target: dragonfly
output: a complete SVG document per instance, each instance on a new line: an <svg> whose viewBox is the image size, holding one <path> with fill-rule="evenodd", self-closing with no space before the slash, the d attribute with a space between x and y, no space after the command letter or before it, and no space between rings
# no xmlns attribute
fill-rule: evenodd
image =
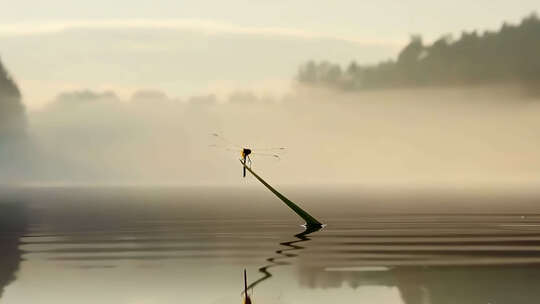
<svg viewBox="0 0 540 304"><path fill-rule="evenodd" d="M239 152L242 162L250 168L252 164L251 156L260 157L269 157L277 160L281 159L280 153L281 155L286 151L286 147L262 148L255 148L247 146L238 145L230 141L221 135L217 133L211 133L212 138L220 142L209 146L223 150L235 152ZM243 166L243 177L247 176L246 175L246 168L247 167Z"/></svg>

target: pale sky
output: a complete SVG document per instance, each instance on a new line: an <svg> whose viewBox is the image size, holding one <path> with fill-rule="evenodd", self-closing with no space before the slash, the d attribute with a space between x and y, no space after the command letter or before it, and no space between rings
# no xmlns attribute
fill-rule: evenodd
<svg viewBox="0 0 540 304"><path fill-rule="evenodd" d="M185 97L195 94L220 93L238 89L266 90L280 93L289 87L299 64L311 59L332 61L344 64L354 60L360 63L374 63L394 57L411 34L421 34L427 42L447 33L458 35L463 30L497 30L504 20L514 24L531 12L540 10L540 2L533 0L510 1L482 0L428 1L424 0L402 1L381 0L377 1L284 1L280 0L184 1L101 0L87 1L63 0L21 0L8 3L10 8L0 11L0 57L21 86L27 106L33 108L44 104L61 91L87 88L97 90L110 89L127 96L139 89L160 89L172 96Z"/></svg>

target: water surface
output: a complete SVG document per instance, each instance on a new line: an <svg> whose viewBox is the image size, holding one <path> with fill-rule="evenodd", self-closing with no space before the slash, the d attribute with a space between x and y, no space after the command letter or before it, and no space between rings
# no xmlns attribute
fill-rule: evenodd
<svg viewBox="0 0 540 304"><path fill-rule="evenodd" d="M353 301L357 303L532 303L540 299L540 219L539 196L534 193L485 191L439 190L422 191L410 190L393 191L357 188L326 189L284 188L285 193L327 224L322 230L305 231L297 217L264 188L199 188L23 188L3 190L0 206L0 248L2 252L0 263L0 303L241 303L242 271L246 267L255 303L328 303L332 301Z"/></svg>

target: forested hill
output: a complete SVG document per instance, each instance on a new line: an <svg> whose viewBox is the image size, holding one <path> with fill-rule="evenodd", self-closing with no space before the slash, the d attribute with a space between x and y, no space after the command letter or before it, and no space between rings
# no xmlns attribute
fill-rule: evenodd
<svg viewBox="0 0 540 304"><path fill-rule="evenodd" d="M311 61L301 66L296 79L303 85L320 86L349 90L402 87L479 84L509 82L529 82L533 84L540 81L540 20L535 13L522 20L519 25L509 25L505 23L498 32L486 32L479 34L475 31L468 33L464 32L459 39L454 40L449 36L443 36L430 45L425 45L420 36L413 36L409 44L400 51L397 59L370 66L361 66L352 61L345 69L339 65L327 62L318 63Z"/></svg>
<svg viewBox="0 0 540 304"><path fill-rule="evenodd" d="M24 107L22 103L20 90L3 65L0 60L0 144L7 139L21 136L24 132L26 121Z"/></svg>

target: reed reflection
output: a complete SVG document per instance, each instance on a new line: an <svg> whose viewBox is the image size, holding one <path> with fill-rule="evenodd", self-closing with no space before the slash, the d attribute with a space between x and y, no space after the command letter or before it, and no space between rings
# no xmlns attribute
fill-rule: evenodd
<svg viewBox="0 0 540 304"><path fill-rule="evenodd" d="M275 255L268 258L265 260L269 263L261 267L258 270L263 276L257 280L248 285L247 289L252 290L256 286L265 281L269 279L273 276L269 269L275 267L289 265L292 263L287 260L297 257L299 255L298 252L306 248L297 244L305 242L312 240L307 236L318 231L323 227L320 226L306 226L304 231L298 234L294 235L295 239L290 241L284 242L278 244L287 248L275 250Z"/></svg>

